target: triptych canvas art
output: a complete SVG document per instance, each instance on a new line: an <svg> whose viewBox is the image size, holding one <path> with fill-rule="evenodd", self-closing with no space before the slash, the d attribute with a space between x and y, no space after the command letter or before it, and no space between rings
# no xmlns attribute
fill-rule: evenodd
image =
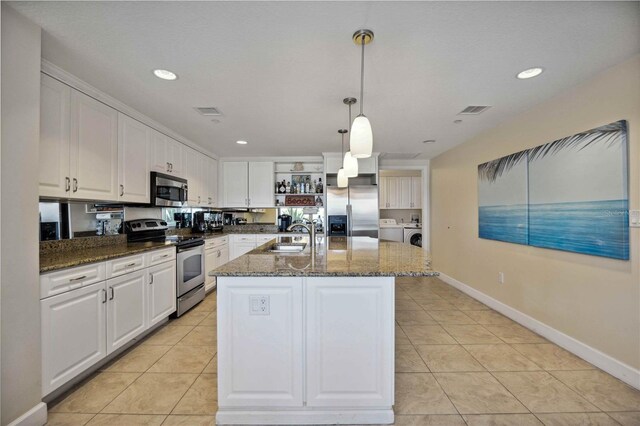
<svg viewBox="0 0 640 426"><path fill-rule="evenodd" d="M627 122L622 120L478 165L479 221L479 237L482 238L625 260L629 260Z"/></svg>

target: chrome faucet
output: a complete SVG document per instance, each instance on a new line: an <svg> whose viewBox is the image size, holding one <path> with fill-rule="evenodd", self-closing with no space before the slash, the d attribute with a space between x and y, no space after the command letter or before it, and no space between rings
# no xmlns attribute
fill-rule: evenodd
<svg viewBox="0 0 640 426"><path fill-rule="evenodd" d="M287 231L291 231L296 227L302 227L306 229L309 234L310 242L310 246L313 247L315 246L316 234L316 228L315 223L312 223L308 225L303 223L297 223L290 225L287 229Z"/></svg>

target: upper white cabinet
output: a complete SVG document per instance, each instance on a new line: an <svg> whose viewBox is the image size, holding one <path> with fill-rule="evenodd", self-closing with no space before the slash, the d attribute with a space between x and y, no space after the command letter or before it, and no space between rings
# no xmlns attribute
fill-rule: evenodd
<svg viewBox="0 0 640 426"><path fill-rule="evenodd" d="M116 110L80 92L73 90L71 94L71 136L70 149L71 189L72 197L91 200L117 200L118 162L118 114Z"/></svg>
<svg viewBox="0 0 640 426"><path fill-rule="evenodd" d="M422 209L422 177L412 177L411 180L411 208L417 208Z"/></svg>
<svg viewBox="0 0 640 426"><path fill-rule="evenodd" d="M380 192L379 203L381 209L418 209L422 208L422 192L421 177L407 177L385 176L380 178L380 183L379 188Z"/></svg>
<svg viewBox="0 0 640 426"><path fill-rule="evenodd" d="M217 187L218 175L218 160L205 156L206 166L205 170L206 170L205 176L204 191L207 201L207 205L212 206L217 206L217 193L218 185Z"/></svg>
<svg viewBox="0 0 640 426"><path fill-rule="evenodd" d="M196 206L200 205L201 197L200 191L201 181L201 174L202 164L200 158L200 154L192 148L186 148L186 176L188 188L188 202L190 206Z"/></svg>
<svg viewBox="0 0 640 426"><path fill-rule="evenodd" d="M186 176L188 187L188 202L189 206L213 207L216 203L217 181L217 160L207 156L191 148L185 148L186 156Z"/></svg>
<svg viewBox="0 0 640 426"><path fill-rule="evenodd" d="M274 162L224 162L223 167L224 201L222 202L224 207L274 207Z"/></svg>
<svg viewBox="0 0 640 426"><path fill-rule="evenodd" d="M185 153L186 147L179 142L155 130L152 130L151 166L151 170L158 172L174 175L180 177L185 177Z"/></svg>
<svg viewBox="0 0 640 426"><path fill-rule="evenodd" d="M150 168L151 128L123 114L118 113L118 151L119 159L118 164L119 190L118 194L119 200L125 202L148 203L150 194Z"/></svg>

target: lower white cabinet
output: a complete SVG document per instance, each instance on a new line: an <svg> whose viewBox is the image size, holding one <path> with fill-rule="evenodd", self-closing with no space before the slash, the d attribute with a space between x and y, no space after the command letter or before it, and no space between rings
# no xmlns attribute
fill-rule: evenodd
<svg viewBox="0 0 640 426"><path fill-rule="evenodd" d="M106 356L106 303L107 297L104 281L41 300L42 365L42 396L46 395L85 370Z"/></svg>
<svg viewBox="0 0 640 426"><path fill-rule="evenodd" d="M275 234L234 234L230 236L229 260L233 260L238 257L260 246L277 237Z"/></svg>
<svg viewBox="0 0 640 426"><path fill-rule="evenodd" d="M205 292L210 290L216 285L216 277L209 276L209 272L216 268L223 265L229 261L229 248L227 244L221 246L209 248L205 248Z"/></svg>
<svg viewBox="0 0 640 426"><path fill-rule="evenodd" d="M158 323L171 314L176 311L176 264L173 262L167 262L148 268L147 300L148 304L147 315L148 319L147 324L150 327Z"/></svg>
<svg viewBox="0 0 640 426"><path fill-rule="evenodd" d="M108 297L107 308L107 354L111 353L133 339L147 328L146 313L146 297L147 293L146 282L146 272L142 270L123 275L106 281Z"/></svg>

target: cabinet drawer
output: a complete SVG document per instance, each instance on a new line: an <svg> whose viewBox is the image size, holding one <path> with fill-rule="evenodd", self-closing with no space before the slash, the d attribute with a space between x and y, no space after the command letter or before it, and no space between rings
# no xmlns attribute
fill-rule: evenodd
<svg viewBox="0 0 640 426"><path fill-rule="evenodd" d="M40 298L42 299L74 289L89 285L106 279L104 262L100 262L78 267L47 273L40 276L41 293Z"/></svg>
<svg viewBox="0 0 640 426"><path fill-rule="evenodd" d="M229 239L228 235L223 237L211 238L212 239L205 240L205 249L208 249L228 244Z"/></svg>
<svg viewBox="0 0 640 426"><path fill-rule="evenodd" d="M254 234L236 234L232 235L232 241L235 242L239 242L246 243L250 242L251 243L255 243L256 241L256 235Z"/></svg>
<svg viewBox="0 0 640 426"><path fill-rule="evenodd" d="M144 259L144 254L138 254L140 255L129 256L113 260L106 262L106 277L111 278L142 269L145 265Z"/></svg>
<svg viewBox="0 0 640 426"><path fill-rule="evenodd" d="M146 254L146 264L145 262L146 267L150 267L167 261L171 261L171 260L175 261L176 255L176 250L173 246L171 248L159 250L156 250Z"/></svg>
<svg viewBox="0 0 640 426"><path fill-rule="evenodd" d="M269 234L263 235L265 234L260 234L256 235L256 240L259 246L267 242L276 238L278 237L275 235Z"/></svg>

